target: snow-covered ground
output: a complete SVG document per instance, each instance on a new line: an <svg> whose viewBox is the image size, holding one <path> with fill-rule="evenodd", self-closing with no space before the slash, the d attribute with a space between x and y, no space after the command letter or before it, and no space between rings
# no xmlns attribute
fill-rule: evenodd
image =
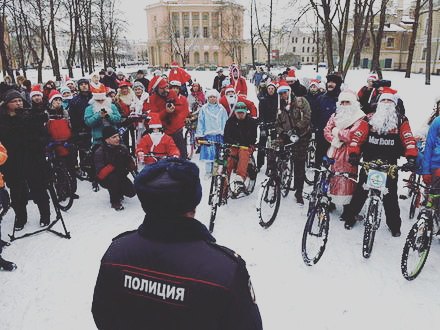
<svg viewBox="0 0 440 330"><path fill-rule="evenodd" d="M274 224L267 231L259 226L255 208L258 186L253 195L237 200L232 200L219 210L214 234L219 243L235 250L246 260L255 290L265 329L273 330L294 329L435 329L440 309L440 288L439 284L440 244L434 241L426 266L419 277L411 283L402 278L400 271L400 257L406 236L413 222L407 219L409 201L400 201L402 218L402 236L394 239L383 223L377 234L371 259L364 259L361 254L362 227L359 223L352 231L346 231L338 219L340 211L333 212L327 248L320 262L313 267L304 266L301 255L301 238L306 216L306 208L297 206L292 194L282 200L279 214ZM93 291L101 257L114 236L124 231L134 229L142 222L143 212L136 197L125 201L126 209L120 213L110 209L107 190L93 192L89 183L79 182L79 198L69 212L63 214L72 238L67 240L48 233L16 241L4 251L4 257L17 263L18 269L12 273L0 273L0 329L10 330L27 329L95 329L94 322L90 311ZM434 75L431 86L424 86L424 75L413 75L411 79L404 79L404 73L385 72L385 78L391 80L404 101L410 122L415 129L425 120L431 111L434 98L440 94L440 77ZM346 80L349 88L357 90L365 83L368 72L364 70L350 71ZM197 211L197 218L205 224L209 222L209 210L206 197L210 182L202 178L205 195ZM190 72L204 86L210 86L215 72ZM29 220L26 230L37 229L38 213L35 205L29 204ZM11 210L3 221L3 239L12 231L13 215ZM314 77L312 67L304 67L296 73L301 77ZM250 98L256 100L253 86L249 86ZM265 175L259 174L258 181L262 180Z"/></svg>

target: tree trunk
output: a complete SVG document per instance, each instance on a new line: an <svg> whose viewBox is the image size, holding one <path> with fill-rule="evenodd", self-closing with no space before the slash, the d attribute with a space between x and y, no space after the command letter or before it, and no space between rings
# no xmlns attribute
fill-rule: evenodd
<svg viewBox="0 0 440 330"><path fill-rule="evenodd" d="M0 55L2 64L3 76L6 73L11 77L13 81L15 81L13 71L10 65L10 61L8 52L7 51L5 43L3 39L5 34L5 28L7 25L5 12L5 8L6 4L3 0L0 16L0 35L2 39L0 43Z"/></svg>
<svg viewBox="0 0 440 330"><path fill-rule="evenodd" d="M389 0L382 0L380 14L379 24L374 44L373 55L371 67L371 71L377 73L379 79L382 79L382 72L379 59L380 59L381 46L383 37L384 27L386 16L386 10L387 4ZM372 17L372 29L374 35L374 27L373 23L374 21L374 17Z"/></svg>
<svg viewBox="0 0 440 330"><path fill-rule="evenodd" d="M412 64L414 53L415 47L415 43L417 35L419 22L420 13L421 5L421 0L416 0L415 8L414 13L414 21L412 27L412 33L409 45L408 52L407 64L406 69L405 78L410 78L411 74Z"/></svg>
<svg viewBox="0 0 440 330"><path fill-rule="evenodd" d="M273 11L273 0L270 0L270 7L269 26L268 45L268 71L270 71L271 65L271 45L272 29Z"/></svg>
<svg viewBox="0 0 440 330"><path fill-rule="evenodd" d="M253 68L255 68L255 44L253 28L253 1L255 1L256 0L251 0L250 9L250 26L251 46L252 64Z"/></svg>
<svg viewBox="0 0 440 330"><path fill-rule="evenodd" d="M427 43L426 60L425 81L425 85L430 85L431 70L431 66L432 38L432 31L433 9L433 0L428 0L428 18L427 29L428 27L427 36Z"/></svg>
<svg viewBox="0 0 440 330"><path fill-rule="evenodd" d="M58 50L56 42L55 20L56 19L55 14L55 7L54 0L50 0L50 4L51 32L51 43L53 54L53 60L52 65L53 73L55 77L56 81L61 81L61 76L59 62Z"/></svg>

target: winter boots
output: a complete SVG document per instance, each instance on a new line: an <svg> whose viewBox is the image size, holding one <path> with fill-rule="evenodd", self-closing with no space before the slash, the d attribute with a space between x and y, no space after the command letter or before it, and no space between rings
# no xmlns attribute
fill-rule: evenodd
<svg viewBox="0 0 440 330"><path fill-rule="evenodd" d="M40 213L40 226L43 227L48 226L50 223L50 206L48 200L47 202L43 202L37 205Z"/></svg>
<svg viewBox="0 0 440 330"><path fill-rule="evenodd" d="M15 231L20 231L23 229L27 222L27 213L26 206L18 208L14 208L15 214L15 221L14 225Z"/></svg>
<svg viewBox="0 0 440 330"><path fill-rule="evenodd" d="M15 263L8 261L4 260L0 255L0 271L12 271L16 269L17 267Z"/></svg>

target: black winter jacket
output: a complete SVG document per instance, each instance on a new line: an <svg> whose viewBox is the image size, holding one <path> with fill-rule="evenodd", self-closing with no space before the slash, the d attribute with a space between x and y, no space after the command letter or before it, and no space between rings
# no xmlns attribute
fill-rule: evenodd
<svg viewBox="0 0 440 330"><path fill-rule="evenodd" d="M24 177L24 173L41 177L47 179L48 173L48 169L45 158L45 147L49 140L49 136L44 124L47 117L45 113L41 114L37 114L29 110L18 110L16 116L10 116L2 107L0 110L0 141L5 147L8 153L8 159L6 163L0 167L0 171L3 173L8 184L22 180Z"/></svg>
<svg viewBox="0 0 440 330"><path fill-rule="evenodd" d="M214 239L203 225L195 219L179 217L162 218L152 216L144 221L137 231L128 232L116 237L102 259L100 269L95 288L92 309L93 316L98 329L114 329L207 330L257 330L262 329L261 319L244 261L235 252L216 244Z"/></svg>
<svg viewBox="0 0 440 330"><path fill-rule="evenodd" d="M274 95L270 95L266 93L262 94L262 97L260 98L259 107L259 118L262 122L267 123L272 123L276 121L277 114L278 108L278 95L276 92Z"/></svg>
<svg viewBox="0 0 440 330"><path fill-rule="evenodd" d="M233 144L237 144L243 146L250 146L256 144L257 134L257 121L248 115L242 120L238 120L234 113L227 121L225 126L224 133L224 139L225 143Z"/></svg>
<svg viewBox="0 0 440 330"><path fill-rule="evenodd" d="M85 124L84 117L85 110L89 104L89 102L92 97L92 93L82 94L84 93L80 93L72 99L70 103L69 110L69 115L72 128L75 135L81 132L86 132L90 133L90 128Z"/></svg>

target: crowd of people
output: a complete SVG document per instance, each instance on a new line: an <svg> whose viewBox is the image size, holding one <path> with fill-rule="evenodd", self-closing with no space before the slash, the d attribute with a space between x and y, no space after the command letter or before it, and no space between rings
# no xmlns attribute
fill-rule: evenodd
<svg viewBox="0 0 440 330"><path fill-rule="evenodd" d="M243 261L232 252L214 244L214 239L193 217L201 196L199 172L195 165L187 161L187 148L183 133L188 129L193 129L199 145L200 160L205 163L204 177L211 178L217 148L211 142L230 144L227 172L236 187L245 186L250 155L257 150L257 171L267 163L266 174L270 176L276 165L265 153L268 140L267 126L274 125L276 135L272 140L273 146L293 144L294 187L296 203L303 205L306 151L313 134L316 144L315 166L320 167L324 155L334 160L331 170L359 175L358 184L344 176L333 176L330 187L334 209L338 205L344 208L341 217L347 230L352 228L368 194L362 187L368 177L365 169L358 169L359 161L382 161L394 166L400 157L407 157L403 168L423 175L423 180L435 189L440 189L440 99L436 100L435 108L423 130L414 136L406 115L403 101L388 81L381 80L374 74L368 75L365 85L357 92L343 88L343 77L338 73L329 73L324 81L319 75L301 83L292 67L276 77L259 68L253 78L258 95L258 105L247 98L248 84L237 65L230 65L228 77L218 67L212 86L204 88L174 62L168 75L157 70L150 81L140 69L133 83L121 72L108 68L75 81L68 79L58 89L53 81L34 85L18 76L16 85L6 81L0 84L0 169L10 193L11 206L15 214L14 231L22 230L28 221L26 204L31 200L38 206L41 226L46 228L51 222L47 185L50 178L45 155L50 141L69 142L69 146L57 144L56 155L63 159L71 176L75 178L87 151L93 151L95 181L109 192L111 207L117 211L124 210L123 199L137 195L147 215L139 231L118 237L104 256L95 291L93 310L96 323L101 328L118 328L117 324L163 324L162 312L172 310L180 317L166 321L169 329L178 322L198 324L219 316L217 309L222 307L224 329L258 329L262 327L258 309L249 290L250 281ZM393 237L399 237L401 224L396 176L387 181L388 194L384 197L385 220ZM195 240L210 244L183 247L178 255L165 256L161 240L178 244ZM210 259L205 262L220 269L197 272L198 266L187 262L185 255L193 255L193 261ZM147 289L148 282L173 291L163 297L163 304L157 302L158 291ZM184 306L196 306L205 313L183 315L177 311ZM0 201L5 209L9 198L4 185L0 179ZM0 269L13 271L16 265L0 257ZM200 304L197 297L207 297L209 292L216 297L211 305ZM146 165L133 183L127 176L138 169L140 165ZM154 312L143 315L137 312L146 305ZM136 293L148 300L132 300ZM78 198L75 179L73 197ZM145 286L145 291L139 290L138 282ZM225 277L225 269L235 277ZM154 251L160 251L162 258L157 258ZM1 241L0 249L7 244Z"/></svg>

